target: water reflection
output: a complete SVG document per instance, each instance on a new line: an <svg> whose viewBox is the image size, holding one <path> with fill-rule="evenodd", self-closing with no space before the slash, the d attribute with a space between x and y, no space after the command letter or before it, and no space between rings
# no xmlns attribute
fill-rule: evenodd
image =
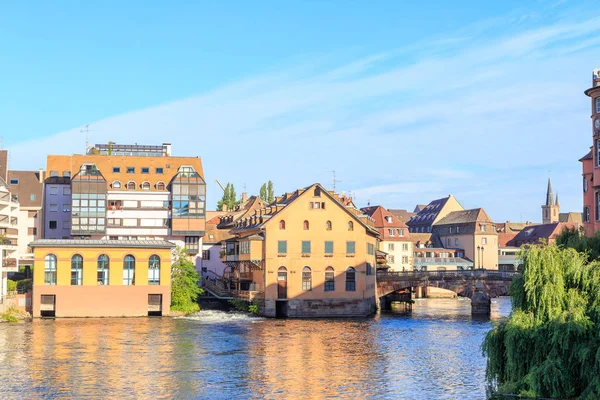
<svg viewBox="0 0 600 400"><path fill-rule="evenodd" d="M352 398L485 398L485 363L480 348L482 339L491 326L490 321L471 320L469 300L418 300L411 316L383 314L369 320L268 320L205 310L193 318L87 319L38 320L22 324L0 324L0 392L3 398L72 397L129 398L322 398L329 397ZM511 305L506 298L492 304L492 320L508 314Z"/></svg>

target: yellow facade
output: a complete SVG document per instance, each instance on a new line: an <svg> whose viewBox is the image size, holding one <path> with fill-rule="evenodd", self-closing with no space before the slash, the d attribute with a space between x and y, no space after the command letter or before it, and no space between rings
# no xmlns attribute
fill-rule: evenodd
<svg viewBox="0 0 600 400"><path fill-rule="evenodd" d="M148 311L158 311L162 314L168 314L170 303L172 244L164 241L147 242L123 241L46 240L39 240L30 245L34 251L33 295L33 316L37 317L49 309L42 309L43 296L54 296L54 316L60 317L115 316L136 316L149 315ZM160 263L159 282L149 282L149 262L151 256L158 256ZM134 273L130 285L124 281L124 260L127 255L133 256L135 261ZM98 260L101 255L108 256L108 285L99 278ZM81 271L81 281L72 278L78 274L72 272L72 261L78 255L83 259ZM47 279L46 275L53 270L48 261L53 255L56 259L54 279ZM149 308L150 295L160 296L160 304Z"/></svg>

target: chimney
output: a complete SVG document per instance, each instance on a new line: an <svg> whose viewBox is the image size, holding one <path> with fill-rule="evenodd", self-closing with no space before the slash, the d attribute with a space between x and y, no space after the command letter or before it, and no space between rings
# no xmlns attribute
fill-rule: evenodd
<svg viewBox="0 0 600 400"><path fill-rule="evenodd" d="M246 202L247 198L247 194L248 193L244 192L243 191L241 199L242 203Z"/></svg>
<svg viewBox="0 0 600 400"><path fill-rule="evenodd" d="M44 170L40 168L39 171L39 182L42 183L43 183L44 179Z"/></svg>
<svg viewBox="0 0 600 400"><path fill-rule="evenodd" d="M222 207L222 211L227 212L228 210L228 206L225 204L223 204Z"/></svg>

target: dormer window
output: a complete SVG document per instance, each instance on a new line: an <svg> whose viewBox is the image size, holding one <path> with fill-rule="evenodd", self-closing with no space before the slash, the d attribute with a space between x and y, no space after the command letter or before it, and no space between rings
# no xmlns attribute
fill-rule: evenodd
<svg viewBox="0 0 600 400"><path fill-rule="evenodd" d="M166 186L164 182L160 181L156 183L156 189L159 190L164 191L166 188Z"/></svg>
<svg viewBox="0 0 600 400"><path fill-rule="evenodd" d="M136 183L133 181L129 181L126 185L126 189L129 190L135 190L136 188Z"/></svg>
<svg viewBox="0 0 600 400"><path fill-rule="evenodd" d="M144 181L141 185L141 189L144 190L150 190L151 186L150 182L146 181Z"/></svg>
<svg viewBox="0 0 600 400"><path fill-rule="evenodd" d="M321 189L319 187L315 187L314 192L314 197L320 197L321 195Z"/></svg>
<svg viewBox="0 0 600 400"><path fill-rule="evenodd" d="M117 180L112 183L112 188L115 189L121 189L122 185L121 187L121 182Z"/></svg>
<svg viewBox="0 0 600 400"><path fill-rule="evenodd" d="M284 230L286 229L285 225L285 221L284 220L280 220L279 224L279 228L280 230Z"/></svg>
<svg viewBox="0 0 600 400"><path fill-rule="evenodd" d="M392 223L392 218L391 216L387 216L385 217L387 222L390 223Z"/></svg>

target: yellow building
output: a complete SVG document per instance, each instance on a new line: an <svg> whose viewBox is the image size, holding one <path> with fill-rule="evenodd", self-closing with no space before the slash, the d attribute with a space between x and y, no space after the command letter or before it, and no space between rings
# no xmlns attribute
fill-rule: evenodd
<svg viewBox="0 0 600 400"><path fill-rule="evenodd" d="M227 273L236 289L254 292L261 303L263 314L267 316L313 317L336 316L365 316L371 314L376 307L375 251L378 234L372 219L355 208L343 205L337 195L326 190L318 183L277 198L272 204L236 221L231 233L235 236L226 242L224 261L228 266Z"/></svg>
<svg viewBox="0 0 600 400"><path fill-rule="evenodd" d="M45 239L32 242L30 246L34 252L33 309L33 316L80 317L110 317L160 315L168 314L170 305L171 267L171 252L175 245L167 241L105 240L60 240Z"/></svg>

